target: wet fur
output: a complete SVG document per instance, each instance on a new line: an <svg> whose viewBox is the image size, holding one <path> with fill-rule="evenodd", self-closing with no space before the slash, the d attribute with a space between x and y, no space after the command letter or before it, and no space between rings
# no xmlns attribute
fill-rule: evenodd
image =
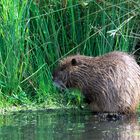
<svg viewBox="0 0 140 140"><path fill-rule="evenodd" d="M133 57L125 53L121 52L113 52L97 57L91 57L80 55L78 55L70 56L61 61L58 67L54 72L53 74L53 78L54 82L58 84L61 87L73 88L77 88L80 89L86 98L87 102L89 103L92 110L96 112L109 112L130 113L135 113L138 106L140 97L140 68Z"/></svg>

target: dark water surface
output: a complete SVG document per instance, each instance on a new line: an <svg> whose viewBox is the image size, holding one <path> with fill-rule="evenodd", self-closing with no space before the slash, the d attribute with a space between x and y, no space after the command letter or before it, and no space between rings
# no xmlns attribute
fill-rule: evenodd
<svg viewBox="0 0 140 140"><path fill-rule="evenodd" d="M25 112L19 112L7 115L0 115L0 140L140 140L140 119L139 115L135 117L129 118L123 120L111 121L103 120L96 117L91 113L87 112L81 112L69 110L70 111L66 110L60 111L62 110L53 111L49 110L47 111Z"/></svg>

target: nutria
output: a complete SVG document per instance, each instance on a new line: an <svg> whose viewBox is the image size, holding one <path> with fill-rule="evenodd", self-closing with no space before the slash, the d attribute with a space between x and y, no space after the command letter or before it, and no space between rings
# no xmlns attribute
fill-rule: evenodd
<svg viewBox="0 0 140 140"><path fill-rule="evenodd" d="M98 112L104 112L127 113L132 113L136 112L136 110L139 104L140 94L140 68L138 64L136 62L133 56L126 54L128 53L120 52L113 52L97 57L91 57L82 55L78 55L70 56L61 60L59 65L57 69L54 71L53 76L53 80L55 84L61 88L75 88L80 89L93 111Z"/></svg>

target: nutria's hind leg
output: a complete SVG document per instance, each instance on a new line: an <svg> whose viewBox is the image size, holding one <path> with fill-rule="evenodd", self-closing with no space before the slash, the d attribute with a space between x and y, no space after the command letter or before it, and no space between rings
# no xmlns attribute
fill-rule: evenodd
<svg viewBox="0 0 140 140"><path fill-rule="evenodd" d="M114 121L121 120L124 118L124 114L118 113L103 113L99 112L96 114L100 120L110 121Z"/></svg>
<svg viewBox="0 0 140 140"><path fill-rule="evenodd" d="M108 121L115 121L119 120L123 118L124 114L118 113L107 113L107 116L106 117Z"/></svg>

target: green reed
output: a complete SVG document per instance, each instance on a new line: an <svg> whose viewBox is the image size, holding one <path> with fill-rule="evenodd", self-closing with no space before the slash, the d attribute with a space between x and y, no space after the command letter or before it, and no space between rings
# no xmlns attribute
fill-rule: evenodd
<svg viewBox="0 0 140 140"><path fill-rule="evenodd" d="M77 53L94 56L100 55L115 50L131 52L135 51L135 46L139 38L139 23L140 5L138 1L122 0L95 1L95 0L88 1L84 0L41 0L1 0L0 5L0 82L0 106L4 106L8 104L19 105L35 103L45 103L49 105L60 104L68 105L71 104L80 104L81 97L78 91L74 96L73 92L62 94L56 90L52 83L52 71L57 65L58 60L68 55Z"/></svg>

